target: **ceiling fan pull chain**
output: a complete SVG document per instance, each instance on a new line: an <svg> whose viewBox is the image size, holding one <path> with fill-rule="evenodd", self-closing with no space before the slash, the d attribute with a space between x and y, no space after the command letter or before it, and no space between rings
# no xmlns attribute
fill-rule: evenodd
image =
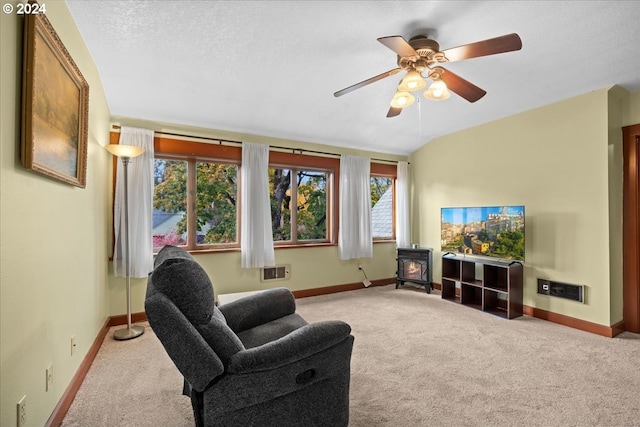
<svg viewBox="0 0 640 427"><path fill-rule="evenodd" d="M419 133L419 141L422 141L422 130L421 111L421 102L420 97L417 97L418 107L418 121L419 127L418 125Z"/></svg>

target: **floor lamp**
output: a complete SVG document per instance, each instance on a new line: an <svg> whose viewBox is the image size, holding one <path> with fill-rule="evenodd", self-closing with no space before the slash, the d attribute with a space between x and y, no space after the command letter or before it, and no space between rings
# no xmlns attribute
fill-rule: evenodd
<svg viewBox="0 0 640 427"><path fill-rule="evenodd" d="M128 166L131 158L141 155L145 150L141 147L118 144L109 144L105 148L115 156L121 158L124 171L124 186L125 234L125 261L126 283L127 309L127 327L114 331L114 338L117 340L128 340L138 337L144 333L144 326L132 325L131 318L131 282L130 261L129 217L128 194Z"/></svg>

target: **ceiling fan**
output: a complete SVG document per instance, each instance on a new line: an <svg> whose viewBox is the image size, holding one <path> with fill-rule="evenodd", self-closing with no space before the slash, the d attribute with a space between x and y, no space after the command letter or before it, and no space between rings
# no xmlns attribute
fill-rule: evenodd
<svg viewBox="0 0 640 427"><path fill-rule="evenodd" d="M411 105L416 99L410 92L421 89L427 85L424 79L430 78L434 81L424 94L427 99L440 100L450 97L449 90L470 102L475 102L485 95L486 91L438 65L439 63L450 62L520 50L523 45L520 38L516 33L506 35L468 44L440 51L438 42L423 35L414 36L408 42L401 36L378 37L378 41L396 53L398 67L338 91L333 94L338 97L365 86L396 74L404 70L406 74L399 84L398 89L391 102L387 117L393 117L399 115L404 107Z"/></svg>

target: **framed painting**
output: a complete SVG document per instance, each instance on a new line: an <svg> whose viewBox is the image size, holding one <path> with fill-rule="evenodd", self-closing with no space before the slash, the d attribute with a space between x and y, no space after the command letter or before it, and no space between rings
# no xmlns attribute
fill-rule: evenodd
<svg viewBox="0 0 640 427"><path fill-rule="evenodd" d="M89 86L49 21L43 13L25 15L24 28L21 145L21 162L25 168L82 188L86 187L86 177Z"/></svg>

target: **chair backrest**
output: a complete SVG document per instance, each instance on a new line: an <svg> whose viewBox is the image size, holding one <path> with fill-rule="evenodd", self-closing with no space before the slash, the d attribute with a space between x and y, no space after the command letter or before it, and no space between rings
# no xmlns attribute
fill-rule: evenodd
<svg viewBox="0 0 640 427"><path fill-rule="evenodd" d="M202 391L218 376L223 374L229 358L244 347L235 333L229 328L223 315L215 305L213 285L205 271L186 251L176 247L165 247L157 254L154 271L149 276L145 301L145 308L150 325L158 337L176 366L195 390Z"/></svg>
<svg viewBox="0 0 640 427"><path fill-rule="evenodd" d="M168 259L182 258L185 259L194 260L190 253L183 249L179 247L171 245L167 245L162 247L155 257L154 262L154 268L158 266Z"/></svg>

